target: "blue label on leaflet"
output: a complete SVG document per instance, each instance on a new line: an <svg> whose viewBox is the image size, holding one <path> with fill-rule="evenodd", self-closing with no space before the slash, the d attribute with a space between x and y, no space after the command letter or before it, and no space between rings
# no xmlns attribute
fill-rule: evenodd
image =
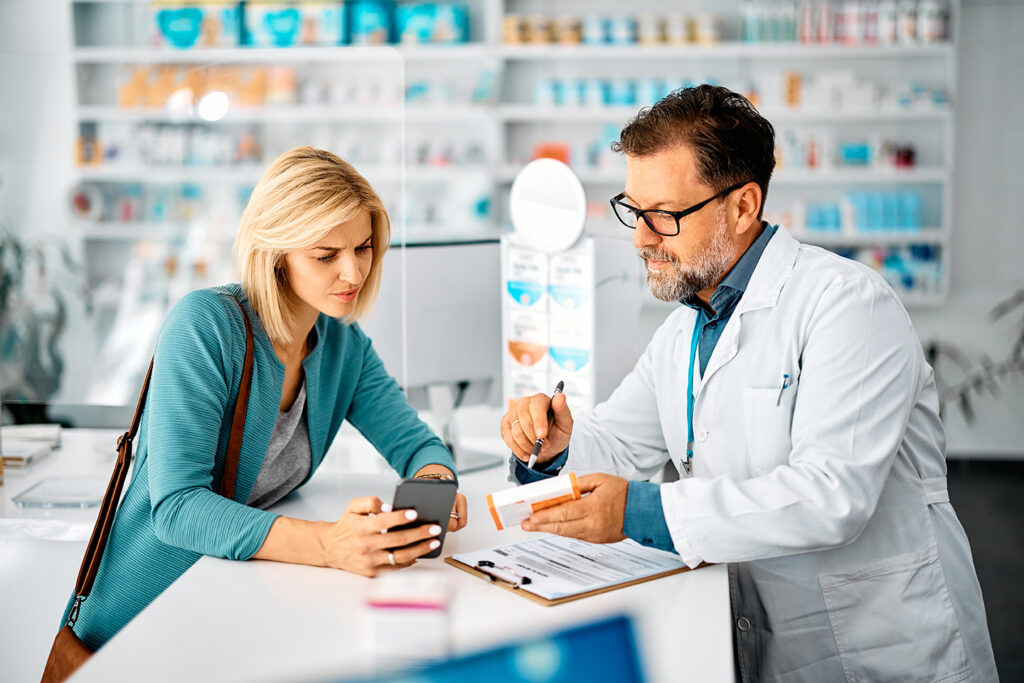
<svg viewBox="0 0 1024 683"><path fill-rule="evenodd" d="M521 305L526 306L530 306L537 303L542 297L544 290L543 286L538 284L514 281L508 281L507 286L508 292L515 301Z"/></svg>
<svg viewBox="0 0 1024 683"><path fill-rule="evenodd" d="M548 289L552 297L558 304L564 308L574 310L579 308L586 301L587 293L585 289L580 287L551 285Z"/></svg>
<svg viewBox="0 0 1024 683"><path fill-rule="evenodd" d="M583 349L556 347L550 347L549 353L553 361L561 368L571 372L578 371L587 365L589 361L590 351Z"/></svg>

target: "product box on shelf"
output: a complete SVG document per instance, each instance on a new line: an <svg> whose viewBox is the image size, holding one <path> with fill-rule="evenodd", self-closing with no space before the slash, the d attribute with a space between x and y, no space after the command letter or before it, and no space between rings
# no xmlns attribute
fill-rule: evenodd
<svg viewBox="0 0 1024 683"><path fill-rule="evenodd" d="M152 44L159 47L163 46L181 49L197 47L233 47L240 44L241 16L241 2L172 2L168 0L154 2L150 5L152 17Z"/></svg>
<svg viewBox="0 0 1024 683"><path fill-rule="evenodd" d="M344 4L339 0L299 0L288 2L269 0L251 0L244 5L245 44L261 47L324 46L338 45L344 42L346 18Z"/></svg>
<svg viewBox="0 0 1024 683"><path fill-rule="evenodd" d="M345 4L347 35L345 41L353 45L383 45L395 42L395 3L388 0L352 0Z"/></svg>
<svg viewBox="0 0 1024 683"><path fill-rule="evenodd" d="M401 5L397 8L396 21L398 41L405 44L452 44L469 42L469 13L465 5L453 3L414 3Z"/></svg>

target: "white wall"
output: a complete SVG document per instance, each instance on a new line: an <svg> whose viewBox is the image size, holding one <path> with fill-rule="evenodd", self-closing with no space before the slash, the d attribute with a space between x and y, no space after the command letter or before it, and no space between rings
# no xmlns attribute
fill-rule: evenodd
<svg viewBox="0 0 1024 683"><path fill-rule="evenodd" d="M954 184L954 224L950 300L940 309L910 311L921 339L945 339L957 345L978 361L986 354L995 360L1006 358L1019 328L1009 319L993 325L987 316L994 305L1024 285L1024 126L1024 77L1020 74L1024 63L1024 3L1017 0L989 1L967 0L962 9L956 113L956 166ZM968 427L959 411L952 407L945 416L951 455L1024 456L1024 378L1019 375L1007 382L999 396L981 396L976 402L978 417L976 424Z"/></svg>

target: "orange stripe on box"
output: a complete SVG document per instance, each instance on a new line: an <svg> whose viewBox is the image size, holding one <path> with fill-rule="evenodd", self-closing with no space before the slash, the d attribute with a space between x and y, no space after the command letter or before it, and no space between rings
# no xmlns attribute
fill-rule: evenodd
<svg viewBox="0 0 1024 683"><path fill-rule="evenodd" d="M571 472L569 476L573 492L573 499L578 499L581 497L581 493L577 479L576 474Z"/></svg>
<svg viewBox="0 0 1024 683"><path fill-rule="evenodd" d="M504 529L500 519L493 502L492 495L488 494L486 498L488 507L491 515L496 526L499 531Z"/></svg>
<svg viewBox="0 0 1024 683"><path fill-rule="evenodd" d="M547 499L531 504L531 509L533 512L558 505L562 503L571 501L576 499L580 496L575 496L571 494L566 494L564 495L549 499Z"/></svg>

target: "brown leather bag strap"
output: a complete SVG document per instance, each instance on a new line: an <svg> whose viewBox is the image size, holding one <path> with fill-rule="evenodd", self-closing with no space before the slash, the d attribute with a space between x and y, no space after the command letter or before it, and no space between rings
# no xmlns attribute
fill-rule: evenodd
<svg viewBox="0 0 1024 683"><path fill-rule="evenodd" d="M242 440L244 433L245 423L252 379L254 355L254 344L251 324L242 304L236 298L246 329L246 348L244 366L238 395L232 420L231 428L219 494L229 499L233 499Z"/></svg>
<svg viewBox="0 0 1024 683"><path fill-rule="evenodd" d="M80 605L90 594L110 532L132 458L132 444L139 428L152 374L153 364L151 360L132 421L130 429L118 438L118 457L95 523L76 582L75 591L75 602L69 615L68 626L74 626ZM242 438L250 391L254 357L254 344L251 324L241 302L236 298L246 329L246 351L241 384L235 406L220 493L229 498L233 497Z"/></svg>

